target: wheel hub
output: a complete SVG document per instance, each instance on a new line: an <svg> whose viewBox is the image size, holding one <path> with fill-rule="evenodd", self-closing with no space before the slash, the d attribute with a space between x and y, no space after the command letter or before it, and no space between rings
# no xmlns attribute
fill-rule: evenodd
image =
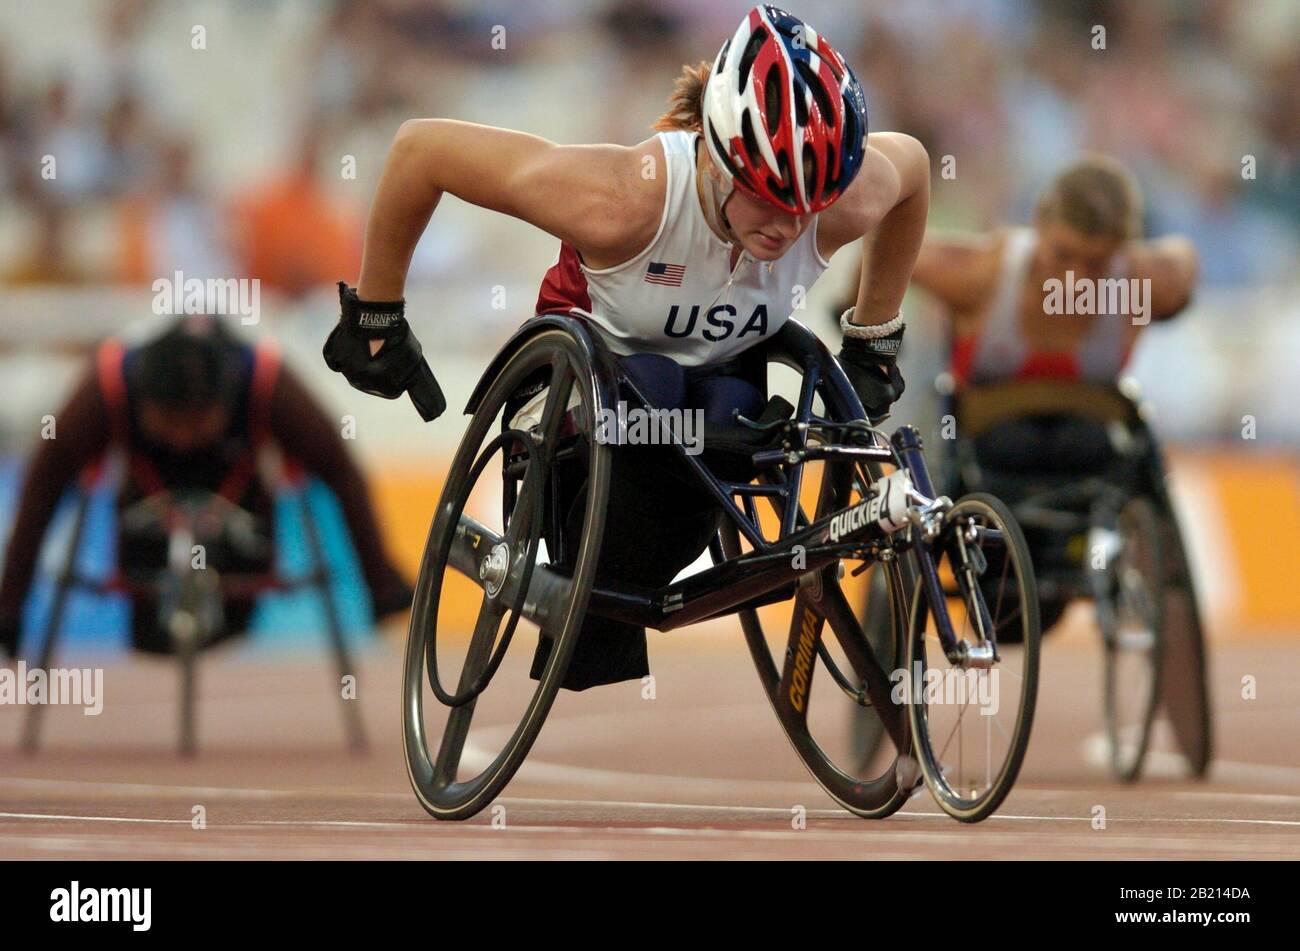
<svg viewBox="0 0 1300 951"><path fill-rule="evenodd" d="M492 599L499 593L508 573L510 562L510 553L509 546L503 542L494 545L490 552L485 556L480 566L479 573L480 580L484 582L486 593Z"/></svg>

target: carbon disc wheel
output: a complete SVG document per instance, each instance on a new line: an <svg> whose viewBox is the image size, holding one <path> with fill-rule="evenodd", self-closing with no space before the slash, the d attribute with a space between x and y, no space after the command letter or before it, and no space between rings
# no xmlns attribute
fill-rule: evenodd
<svg viewBox="0 0 1300 951"><path fill-rule="evenodd" d="M876 643L871 643L861 624L861 599L847 597L835 567L822 571L786 603L739 612L742 626L760 681L782 728L803 765L833 799L855 815L875 819L887 818L903 806L915 788L901 789L897 770L899 755L882 724L879 711L867 702L858 669L863 652L873 654L887 676L904 650L908 598L904 574L897 560L870 565L866 586L878 594ZM838 479L838 486L823 480L816 518L841 509L861 498L859 480L851 480L846 467L827 466L822 479ZM806 641L816 645L805 652L806 665L801 667L789 650L776 654L772 646ZM741 553L739 535L732 529L723 532L723 551L729 558ZM906 718L900 704L892 712L906 737ZM872 749L864 751L864 734Z"/></svg>
<svg viewBox="0 0 1300 951"><path fill-rule="evenodd" d="M563 681L587 606L603 534L610 473L609 448L591 437L597 406L589 355L574 335L554 327L534 334L501 366L479 402L451 466L428 537L416 589L404 660L402 724L406 765L412 787L425 810L438 819L465 819L484 808L508 783L534 743ZM580 471L583 482L565 534L572 550L562 552L554 526L557 471ZM543 580L550 584L547 614L539 621L525 615L524 606ZM550 642L549 651L537 650L542 637Z"/></svg>

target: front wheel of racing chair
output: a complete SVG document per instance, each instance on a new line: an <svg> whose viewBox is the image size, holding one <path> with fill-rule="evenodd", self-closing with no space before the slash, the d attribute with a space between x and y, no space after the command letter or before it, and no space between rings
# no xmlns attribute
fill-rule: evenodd
<svg viewBox="0 0 1300 951"><path fill-rule="evenodd" d="M940 591L954 630L963 645L971 645L954 655L945 651L936 622L934 602L924 584L917 583L910 615L906 666L913 699L908 707L919 763L936 801L945 812L963 822L978 822L995 812L1014 784L1027 749L1036 704L1041 635L1037 589L1028 545L1010 509L995 496L978 492L962 496L945 514L934 544Z"/></svg>
<svg viewBox="0 0 1300 951"><path fill-rule="evenodd" d="M565 677L587 607L603 535L611 469L610 448L594 437L598 411L610 403L611 369L584 326L571 318L548 316L530 319L492 362L466 408L472 416L449 471L427 541L416 588L405 655L402 720L407 774L423 807L437 819L466 819L485 807L511 779L535 741ZM431 714L426 711L426 681L438 703L430 706L443 718L430 745ZM538 646L536 652L524 650L526 641Z"/></svg>
<svg viewBox="0 0 1300 951"><path fill-rule="evenodd" d="M918 787L919 777L911 776L899 786L899 753L863 686L867 666L877 664L881 676L887 676L902 659L911 587L905 558L866 564L866 583L854 581L862 569L847 578L837 565L807 576L781 596L791 609L787 618L783 605L752 606L739 611L742 628L761 683L782 728L803 765L834 800L859 817L881 819L895 813ZM828 419L845 423L860 418L860 409L850 405L849 386L828 350L808 329L791 319L764 348L767 365L787 367L799 374L798 412L820 411ZM795 515L799 525L811 523L866 497L867 485L883 474L875 462L865 466L828 462L821 464L821 485L807 487L816 494L812 519L801 510ZM744 551L739 533L730 521L724 523L714 555L715 560L735 557ZM910 754L907 718L900 704L883 714L892 717L904 751ZM854 610L863 600L845 595L845 582L862 585L871 592L868 611ZM871 626L871 634L864 632L864 621Z"/></svg>
<svg viewBox="0 0 1300 951"><path fill-rule="evenodd" d="M1115 547L1108 570L1098 572L1106 589L1096 601L1105 657L1104 706L1108 753L1113 774L1124 783L1138 779L1148 749L1160 699L1163 665L1165 560L1160 519L1152 500L1138 495L1125 503L1116 518Z"/></svg>

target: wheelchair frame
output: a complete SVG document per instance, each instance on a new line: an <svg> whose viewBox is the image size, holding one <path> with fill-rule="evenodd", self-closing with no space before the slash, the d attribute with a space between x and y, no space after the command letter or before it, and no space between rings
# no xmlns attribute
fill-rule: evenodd
<svg viewBox="0 0 1300 951"><path fill-rule="evenodd" d="M1167 617L1162 632L1166 651L1178 647L1177 665L1192 682L1180 684L1166 674L1160 677L1159 698L1171 720L1177 741L1195 778L1203 778L1208 771L1213 745L1206 651L1197 595L1168 486L1160 448L1148 423L1134 385L1125 380L1116 385L1073 384L1043 399L1042 390L1024 402L1031 409L1016 415L984 412L976 418L983 424L1038 415L1066 415L1071 401L1093 398L1101 408L1091 416L1105 422L1119 422L1135 444L1123 450L1119 462L1124 468L1125 486L1117 486L1105 478L1088 477L1072 485L1060 485L1035 492L1010 505L1018 521L1027 528L1075 534L1093 529L1100 514L1115 513L1132 498L1148 498L1160 519L1166 562L1172 568L1163 585L1185 592L1189 633L1180 639ZM1066 600L1086 598L1093 600L1102 622L1115 606L1103 602L1105 582L1097 573L1080 566L1078 570L1040 569L1038 580L1044 596ZM974 437L968 437L953 448L952 458L939 463L949 470L952 491L990 490L988 486L970 484ZM953 415L961 428L962 399L970 394L941 388L945 412ZM1054 510L1053 504L1075 509L1087 506L1088 512ZM1011 389L1018 384L1007 382L991 386Z"/></svg>
<svg viewBox="0 0 1300 951"><path fill-rule="evenodd" d="M844 429L844 425L812 414L812 403L821 383L824 400L853 419L865 416L857 396L824 344L798 322L790 319L768 345L804 373L792 435L795 441L789 448L756 453L758 463L789 465L790 478L758 485L720 479L698 458L679 445L673 447L754 551L654 590L621 583L617 588L593 586L588 611L606 617L665 631L787 598L802 576L813 574L848 554L870 554L886 536L872 521L831 541L831 522L867 502L839 510L811 524L803 524L799 504L804 462L819 460L864 464L888 462L907 472L911 482L908 499L914 524L927 543L933 540L950 500L936 496L922 452L921 438L913 426L900 427L885 446L807 445L807 434L819 427ZM499 542L487 528L462 515L464 525L452 552L452 565L475 578L482 546ZM558 600L563 580L541 565L533 571L524 615L545 620L548 603ZM550 314L530 320L504 348L506 354L541 327L559 325L584 338L593 355L598 351L584 325L572 316ZM754 500L764 496L776 499L782 512L779 538L771 542L763 537ZM942 604L938 575L927 547L922 546L922 582L938 604ZM622 385L645 408L653 408L631 379L611 368L610 386ZM945 652L955 659L961 649L945 612L941 627ZM796 548L802 547L807 567L792 568ZM476 392L465 412L474 412L481 394ZM902 550L910 541L893 538L889 544ZM508 579L501 593L508 599L514 592ZM612 406L616 401L606 392L604 405Z"/></svg>
<svg viewBox="0 0 1300 951"><path fill-rule="evenodd" d="M331 579L320 536L305 493L298 490L295 495L306 538L310 568L303 576L288 581L273 572L265 575L229 573L220 575L221 590L237 590L249 595L309 588L319 593L325 614L328 639L340 679L356 671L332 593ZM146 588L156 592L159 584L141 586L115 575L106 580L87 577L76 570L77 559L80 551L96 472L89 469L80 486L66 556L54 580L55 588L40 638L38 667L48 670L53 662L63 630L63 619L69 595L77 589L97 594L128 593ZM181 694L178 713L178 750L183 755L193 755L197 750L197 700L195 686L198 657L207 645L180 638L176 655L180 668ZM344 702L342 711L348 746L356 753L369 747L363 719L355 704ZM31 705L24 721L20 744L23 752L37 753L41 746L44 706ZM158 576L166 576L173 568L163 568Z"/></svg>
<svg viewBox="0 0 1300 951"><path fill-rule="evenodd" d="M756 453L754 462L789 467L789 478L757 485L720 479L699 459L675 444L677 452L753 550L655 590L621 582L617 587L591 587L588 613L663 631L789 599L800 585L848 554L872 561L886 547L890 559L915 547L920 568L918 577L933 612L946 658L964 667L988 668L998 660L993 621L985 604L975 622L986 645L973 647L955 634L931 546L938 536L952 500L935 494L916 428L904 425L885 443L877 429L869 429L874 446L808 445L807 435L822 428L843 430L846 425L812 414L813 397L820 391L828 410L849 419L866 418L859 399L827 347L807 328L791 318L767 344L781 361L803 372L789 448ZM832 540L832 522L871 504L868 498L807 525L799 504L804 462L819 460L868 466L889 461L908 474L908 528L889 535L872 520ZM530 320L513 336L484 374L484 381L532 335L548 327L561 327L578 339L596 367L597 407L614 406L621 386L645 408L653 408L632 380L621 373L581 320L566 314L546 314ZM889 695L890 679L872 652L858 649L868 641L846 598L829 598L824 607L859 636L839 641L856 670L865 675L866 692L899 749L905 744L903 721ZM462 513L448 562L470 578L482 577L482 551L497 548L502 540L491 530ZM540 625L567 596L566 579L545 565L529 567L522 614ZM754 500L764 496L773 498L782 512L779 538L771 542L763 537ZM501 583L498 595L508 603L518 596L524 572L516 567ZM461 703L470 702L486 688L489 677L458 696ZM465 409L474 413L485 390L481 382ZM803 566L794 567L796 553L803 554ZM843 688L846 679L832 671ZM721 554L715 538L714 558Z"/></svg>

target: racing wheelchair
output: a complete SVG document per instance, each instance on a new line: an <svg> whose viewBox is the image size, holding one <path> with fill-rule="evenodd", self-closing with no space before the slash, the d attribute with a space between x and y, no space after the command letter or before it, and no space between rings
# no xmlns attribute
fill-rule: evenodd
<svg viewBox="0 0 1300 951"><path fill-rule="evenodd" d="M1040 631L1037 590L1026 544L1011 512L995 497L977 492L954 501L935 495L917 431L904 425L889 437L868 423L860 402L831 354L812 332L791 319L760 348L765 370L782 365L799 376L796 404L772 397L759 419L706 428L700 455L672 446L686 473L717 504L719 528L708 547L712 565L657 588L597 580L615 447L601 436L597 421L621 401L654 410L584 319L548 313L526 321L493 360L468 401L469 424L443 487L423 555L404 658L402 731L408 776L421 805L437 819L466 819L482 809L506 786L531 749L556 698L587 612L662 631L737 614L765 693L798 758L833 799L861 818L884 818L899 809L924 781L943 810L960 821L980 821L995 810L1013 786L1028 744L1036 700ZM873 650L843 588L845 561L881 577L890 621L886 649ZM892 750L873 765L859 764L824 740L822 729L843 722L833 704L847 704L859 717L879 718ZM512 645L544 636L552 645L524 679ZM531 412L516 409L521 388L532 395ZM774 608L791 608L784 625L772 622ZM996 691L996 710L972 699Z"/></svg>
<svg viewBox="0 0 1300 951"><path fill-rule="evenodd" d="M175 657L179 667L178 752L187 757L197 753L198 660L205 652L241 632L254 600L262 594L308 588L319 596L333 658L340 678L356 672L333 593L328 562L300 472L284 460L268 459L278 488L297 508L307 548L308 566L300 576L289 579L275 570L271 540L260 518L216 492L200 490L156 491L133 502L119 514L122 529L143 546L157 550L158 566L120 565L106 578L95 577L78 566L93 496L98 487L112 490L128 464L120 452L114 452L84 473L77 487L67 548L55 577L51 602L38 638L38 668L49 670L56 657L70 595L76 590L105 595L123 595L156 609L159 643L135 644L135 648ZM348 745L353 751L362 752L369 744L357 704L344 702L342 712ZM41 746L44 705L29 706L19 745L25 753L36 753ZM248 607L230 617L224 607L232 601ZM193 558L201 546L204 562L196 565Z"/></svg>
<svg viewBox="0 0 1300 951"><path fill-rule="evenodd" d="M1123 782L1140 777L1159 709L1163 703L1178 745L1194 777L1204 776L1213 753L1204 638L1187 554L1167 488L1161 456L1132 381L1116 385L1052 381L1011 381L954 388L945 378L939 384L956 431L942 484L954 491L989 491L1007 501L1024 531L1036 569L1044 631L1052 628L1070 602L1083 597L1093 602L1104 651L1104 715L1110 771ZM1057 426L1046 458L1029 458L1022 446L1035 440L1023 426Z"/></svg>

